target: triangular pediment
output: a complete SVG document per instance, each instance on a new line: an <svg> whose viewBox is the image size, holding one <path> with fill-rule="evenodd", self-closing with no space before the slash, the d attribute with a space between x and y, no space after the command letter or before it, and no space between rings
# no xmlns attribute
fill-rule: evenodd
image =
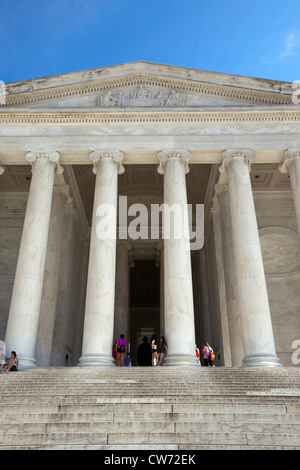
<svg viewBox="0 0 300 470"><path fill-rule="evenodd" d="M7 84L6 107L22 107L27 106L39 108L90 108L99 109L122 108L197 108L231 106L235 107L248 106L271 106L291 103L291 84L267 80L238 76L185 68L141 62L136 62L122 65L29 80Z"/></svg>

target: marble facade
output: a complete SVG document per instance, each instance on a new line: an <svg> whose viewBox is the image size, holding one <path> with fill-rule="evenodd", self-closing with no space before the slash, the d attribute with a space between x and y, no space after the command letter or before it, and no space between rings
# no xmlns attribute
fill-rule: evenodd
<svg viewBox="0 0 300 470"><path fill-rule="evenodd" d="M164 334L170 346L166 366L197 366L193 349L208 340L217 352L217 365L271 367L292 366L293 341L300 340L300 162L300 106L292 102L293 86L289 83L141 62L91 70L6 84L6 98L0 109L0 337L8 350L17 350L21 367L78 365L82 367L114 366L111 352L114 339L123 331L129 340L133 357L143 335ZM142 204L150 210L151 204L204 204L204 247L190 251L189 240L147 238L102 240L97 236L98 206L105 203L113 207L113 232L119 236L125 214L119 214L118 196L126 196L129 204Z"/></svg>

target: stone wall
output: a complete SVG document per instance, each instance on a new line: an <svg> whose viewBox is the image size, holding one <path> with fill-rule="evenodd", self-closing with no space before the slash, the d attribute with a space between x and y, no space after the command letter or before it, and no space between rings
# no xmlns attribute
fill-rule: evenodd
<svg viewBox="0 0 300 470"><path fill-rule="evenodd" d="M293 366L292 359L292 344L294 340L300 339L300 243L292 193L274 193L255 193L255 200L258 224L268 291L274 336L277 354L283 366Z"/></svg>

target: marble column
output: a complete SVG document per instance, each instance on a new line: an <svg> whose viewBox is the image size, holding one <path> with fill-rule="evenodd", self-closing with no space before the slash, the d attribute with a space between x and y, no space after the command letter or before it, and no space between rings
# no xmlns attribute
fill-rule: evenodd
<svg viewBox="0 0 300 470"><path fill-rule="evenodd" d="M228 150L223 153L223 162L220 171L227 171L231 211L232 232L234 251L234 259L241 324L245 356L242 362L244 366L281 366L276 353L268 297L258 230L250 177L250 166L255 157L254 152L246 150Z"/></svg>
<svg viewBox="0 0 300 470"><path fill-rule="evenodd" d="M213 335L212 320L210 313L210 305L209 298L208 281L207 256L205 247L197 252L198 258L198 265L199 281L198 288L200 293L201 319L200 317L201 332L202 334L201 339L203 343L202 345L198 345L199 347L204 345L204 342L208 342L212 344Z"/></svg>
<svg viewBox="0 0 300 470"><path fill-rule="evenodd" d="M66 203L70 203L72 200L69 193L69 188L64 182L58 179L54 183L54 188L50 220L47 251L44 274L44 279L38 329L36 345L36 360L38 365L47 367L50 366L52 346L54 330L55 318L57 307L57 301L59 281L59 273L64 222L65 208Z"/></svg>
<svg viewBox="0 0 300 470"><path fill-rule="evenodd" d="M224 271L226 294L226 299L229 331L232 366L241 366L244 355L244 351L241 326L237 288L234 265L234 247L232 233L230 202L230 197L227 180L227 177L225 182L219 183L215 186L216 194L218 198L221 234Z"/></svg>
<svg viewBox="0 0 300 470"><path fill-rule="evenodd" d="M164 303L164 247L163 243L159 242L156 246L157 252L157 257L155 265L160 268L160 336L165 336L165 324Z"/></svg>
<svg viewBox="0 0 300 470"><path fill-rule="evenodd" d="M3 166L2 166L0 162L0 175L2 175L3 174L5 170Z"/></svg>
<svg viewBox="0 0 300 470"><path fill-rule="evenodd" d="M297 221L299 233L300 235L300 149L289 149L285 154L285 158L281 165L279 166L279 170L283 173L289 173L290 179L294 201Z"/></svg>
<svg viewBox="0 0 300 470"><path fill-rule="evenodd" d="M132 245L126 242L120 242L117 244L116 271L115 307L114 330L114 341L121 335L123 333L128 344L130 340L129 333L129 317L130 295L130 257Z"/></svg>
<svg viewBox="0 0 300 470"><path fill-rule="evenodd" d="M191 157L189 151L179 151L161 151L158 156L160 163L158 170L160 174L164 174L164 203L166 208L163 218L164 256L164 283L165 305L165 335L168 346L168 353L164 364L170 366L199 366L195 353L195 332L193 298L190 243L189 236L189 224L187 212L187 199L185 175L188 171L188 162ZM168 211L172 212L172 208L175 209L173 221L169 235L165 231L168 218Z"/></svg>
<svg viewBox="0 0 300 470"><path fill-rule="evenodd" d="M10 309L5 340L7 351L15 350L19 359L19 369L36 367L35 356L35 350L43 284L51 208L55 170L57 164L58 172L62 172L59 162L59 156L58 152L45 153L31 152L25 157L32 165L32 176L24 223L21 240L14 284Z"/></svg>
<svg viewBox="0 0 300 470"><path fill-rule="evenodd" d="M78 366L114 366L112 355L114 324L115 280L116 246L117 200L118 186L118 175L125 171L122 165L123 153L116 151L107 151L105 152L93 152L90 157L94 164L93 170L96 175L94 200L91 235L85 314L83 339L82 354Z"/></svg>

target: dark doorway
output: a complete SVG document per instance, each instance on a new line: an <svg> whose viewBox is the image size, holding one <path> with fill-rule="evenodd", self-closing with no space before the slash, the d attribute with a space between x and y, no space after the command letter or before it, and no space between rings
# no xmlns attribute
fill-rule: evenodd
<svg viewBox="0 0 300 470"><path fill-rule="evenodd" d="M149 341L153 333L159 335L160 321L160 272L159 268L155 266L155 260L136 260L134 267L130 269L130 348L132 365L137 365L137 349L144 336L149 336Z"/></svg>

